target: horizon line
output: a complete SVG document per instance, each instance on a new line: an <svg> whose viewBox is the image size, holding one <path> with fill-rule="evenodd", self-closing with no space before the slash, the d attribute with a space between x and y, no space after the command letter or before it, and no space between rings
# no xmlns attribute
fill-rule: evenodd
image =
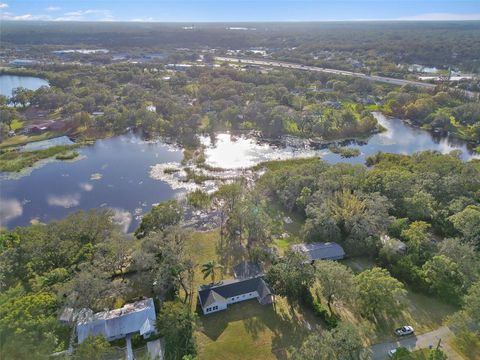
<svg viewBox="0 0 480 360"><path fill-rule="evenodd" d="M134 19L130 20L66 20L44 19L0 19L3 22L15 22L34 23L38 22L61 23L154 23L177 24L225 24L270 23L330 23L335 22L339 23L354 22L431 22L480 22L480 18L478 19L357 19L335 20L241 20L231 21L227 20L223 21L205 21L197 20L193 21L185 20L172 21L152 20L138 20Z"/></svg>

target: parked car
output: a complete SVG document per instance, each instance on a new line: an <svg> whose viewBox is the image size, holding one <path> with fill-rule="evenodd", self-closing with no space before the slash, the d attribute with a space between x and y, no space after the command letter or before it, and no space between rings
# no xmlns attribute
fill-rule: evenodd
<svg viewBox="0 0 480 360"><path fill-rule="evenodd" d="M393 357L397 351L397 349L392 349L388 351L388 355L389 357Z"/></svg>
<svg viewBox="0 0 480 360"><path fill-rule="evenodd" d="M411 326L410 326L406 325L408 326L403 326L399 328L395 329L395 334L398 336L404 336L409 335L414 333L414 328Z"/></svg>

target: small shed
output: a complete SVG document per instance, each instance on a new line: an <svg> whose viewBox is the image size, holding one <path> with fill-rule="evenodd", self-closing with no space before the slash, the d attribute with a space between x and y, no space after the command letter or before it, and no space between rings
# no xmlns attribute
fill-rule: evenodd
<svg viewBox="0 0 480 360"><path fill-rule="evenodd" d="M236 279L245 279L255 277L261 275L263 272L262 266L258 263L249 261L243 261L233 267L233 272Z"/></svg>

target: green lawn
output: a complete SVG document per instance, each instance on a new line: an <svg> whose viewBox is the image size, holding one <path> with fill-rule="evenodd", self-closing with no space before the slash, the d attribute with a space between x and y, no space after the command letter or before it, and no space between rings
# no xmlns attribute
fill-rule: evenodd
<svg viewBox="0 0 480 360"><path fill-rule="evenodd" d="M23 126L23 122L17 119L14 119L11 124L10 126L11 130L15 131L21 129Z"/></svg>
<svg viewBox="0 0 480 360"><path fill-rule="evenodd" d="M232 305L226 310L218 313L200 317L197 335L199 354L199 359L206 359L210 360L221 359L287 359L291 347L299 347L309 333L309 327L314 327L319 324L312 314L297 307L291 308L285 299L277 298L276 305L264 306L253 300Z"/></svg>
<svg viewBox="0 0 480 360"><path fill-rule="evenodd" d="M464 333L457 334L457 336L449 341L449 345L460 354L466 358L464 359L480 359L480 338L477 333L471 332L462 332Z"/></svg>
<svg viewBox="0 0 480 360"><path fill-rule="evenodd" d="M48 132L46 132L41 134L28 136L23 134L20 134L13 137L11 137L4 139L4 141L0 143L0 148L4 148L12 146L18 146L23 145L30 142L45 140L58 136L58 133Z"/></svg>

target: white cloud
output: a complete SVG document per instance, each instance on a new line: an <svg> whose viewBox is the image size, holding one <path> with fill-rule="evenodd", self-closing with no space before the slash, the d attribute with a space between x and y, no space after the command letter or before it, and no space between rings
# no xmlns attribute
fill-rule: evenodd
<svg viewBox="0 0 480 360"><path fill-rule="evenodd" d="M8 4L4 3L1 3L0 1L0 9L3 9L8 8Z"/></svg>
<svg viewBox="0 0 480 360"><path fill-rule="evenodd" d="M14 199L0 199L0 225L3 226L9 221L23 214L23 209L22 204L18 200Z"/></svg>
<svg viewBox="0 0 480 360"><path fill-rule="evenodd" d="M129 20L132 22L152 22L155 20L151 17L147 17L149 18L135 18Z"/></svg>
<svg viewBox="0 0 480 360"><path fill-rule="evenodd" d="M112 208L114 214L112 219L114 223L120 226L123 231L123 232L127 233L130 225L132 221L132 215L129 211L122 209L116 208Z"/></svg>
<svg viewBox="0 0 480 360"><path fill-rule="evenodd" d="M55 11L59 11L61 8L57 6L50 6L46 8L47 11L51 11L51 12Z"/></svg>
<svg viewBox="0 0 480 360"><path fill-rule="evenodd" d="M7 12L3 12L5 13L0 13L0 19L3 20L9 20L24 21L45 20L51 20L50 16L44 15L34 15L30 14L16 15L12 15L14 14Z"/></svg>
<svg viewBox="0 0 480 360"><path fill-rule="evenodd" d="M52 20L59 21L111 21L115 20L110 10L92 9L88 9L86 10L81 10L65 12L63 15Z"/></svg>
<svg viewBox="0 0 480 360"><path fill-rule="evenodd" d="M57 206L66 208L70 208L78 206L80 202L80 194L73 194L69 195L65 195L61 196L53 195L49 195L47 198L47 203L51 206Z"/></svg>
<svg viewBox="0 0 480 360"><path fill-rule="evenodd" d="M89 192L93 190L93 185L89 183L80 183L79 186L83 191Z"/></svg>
<svg viewBox="0 0 480 360"><path fill-rule="evenodd" d="M396 20L420 21L448 21L446 20L455 21L479 20L480 20L480 13L472 14L467 14L445 13L425 13L427 14L422 14L411 16L401 17Z"/></svg>

